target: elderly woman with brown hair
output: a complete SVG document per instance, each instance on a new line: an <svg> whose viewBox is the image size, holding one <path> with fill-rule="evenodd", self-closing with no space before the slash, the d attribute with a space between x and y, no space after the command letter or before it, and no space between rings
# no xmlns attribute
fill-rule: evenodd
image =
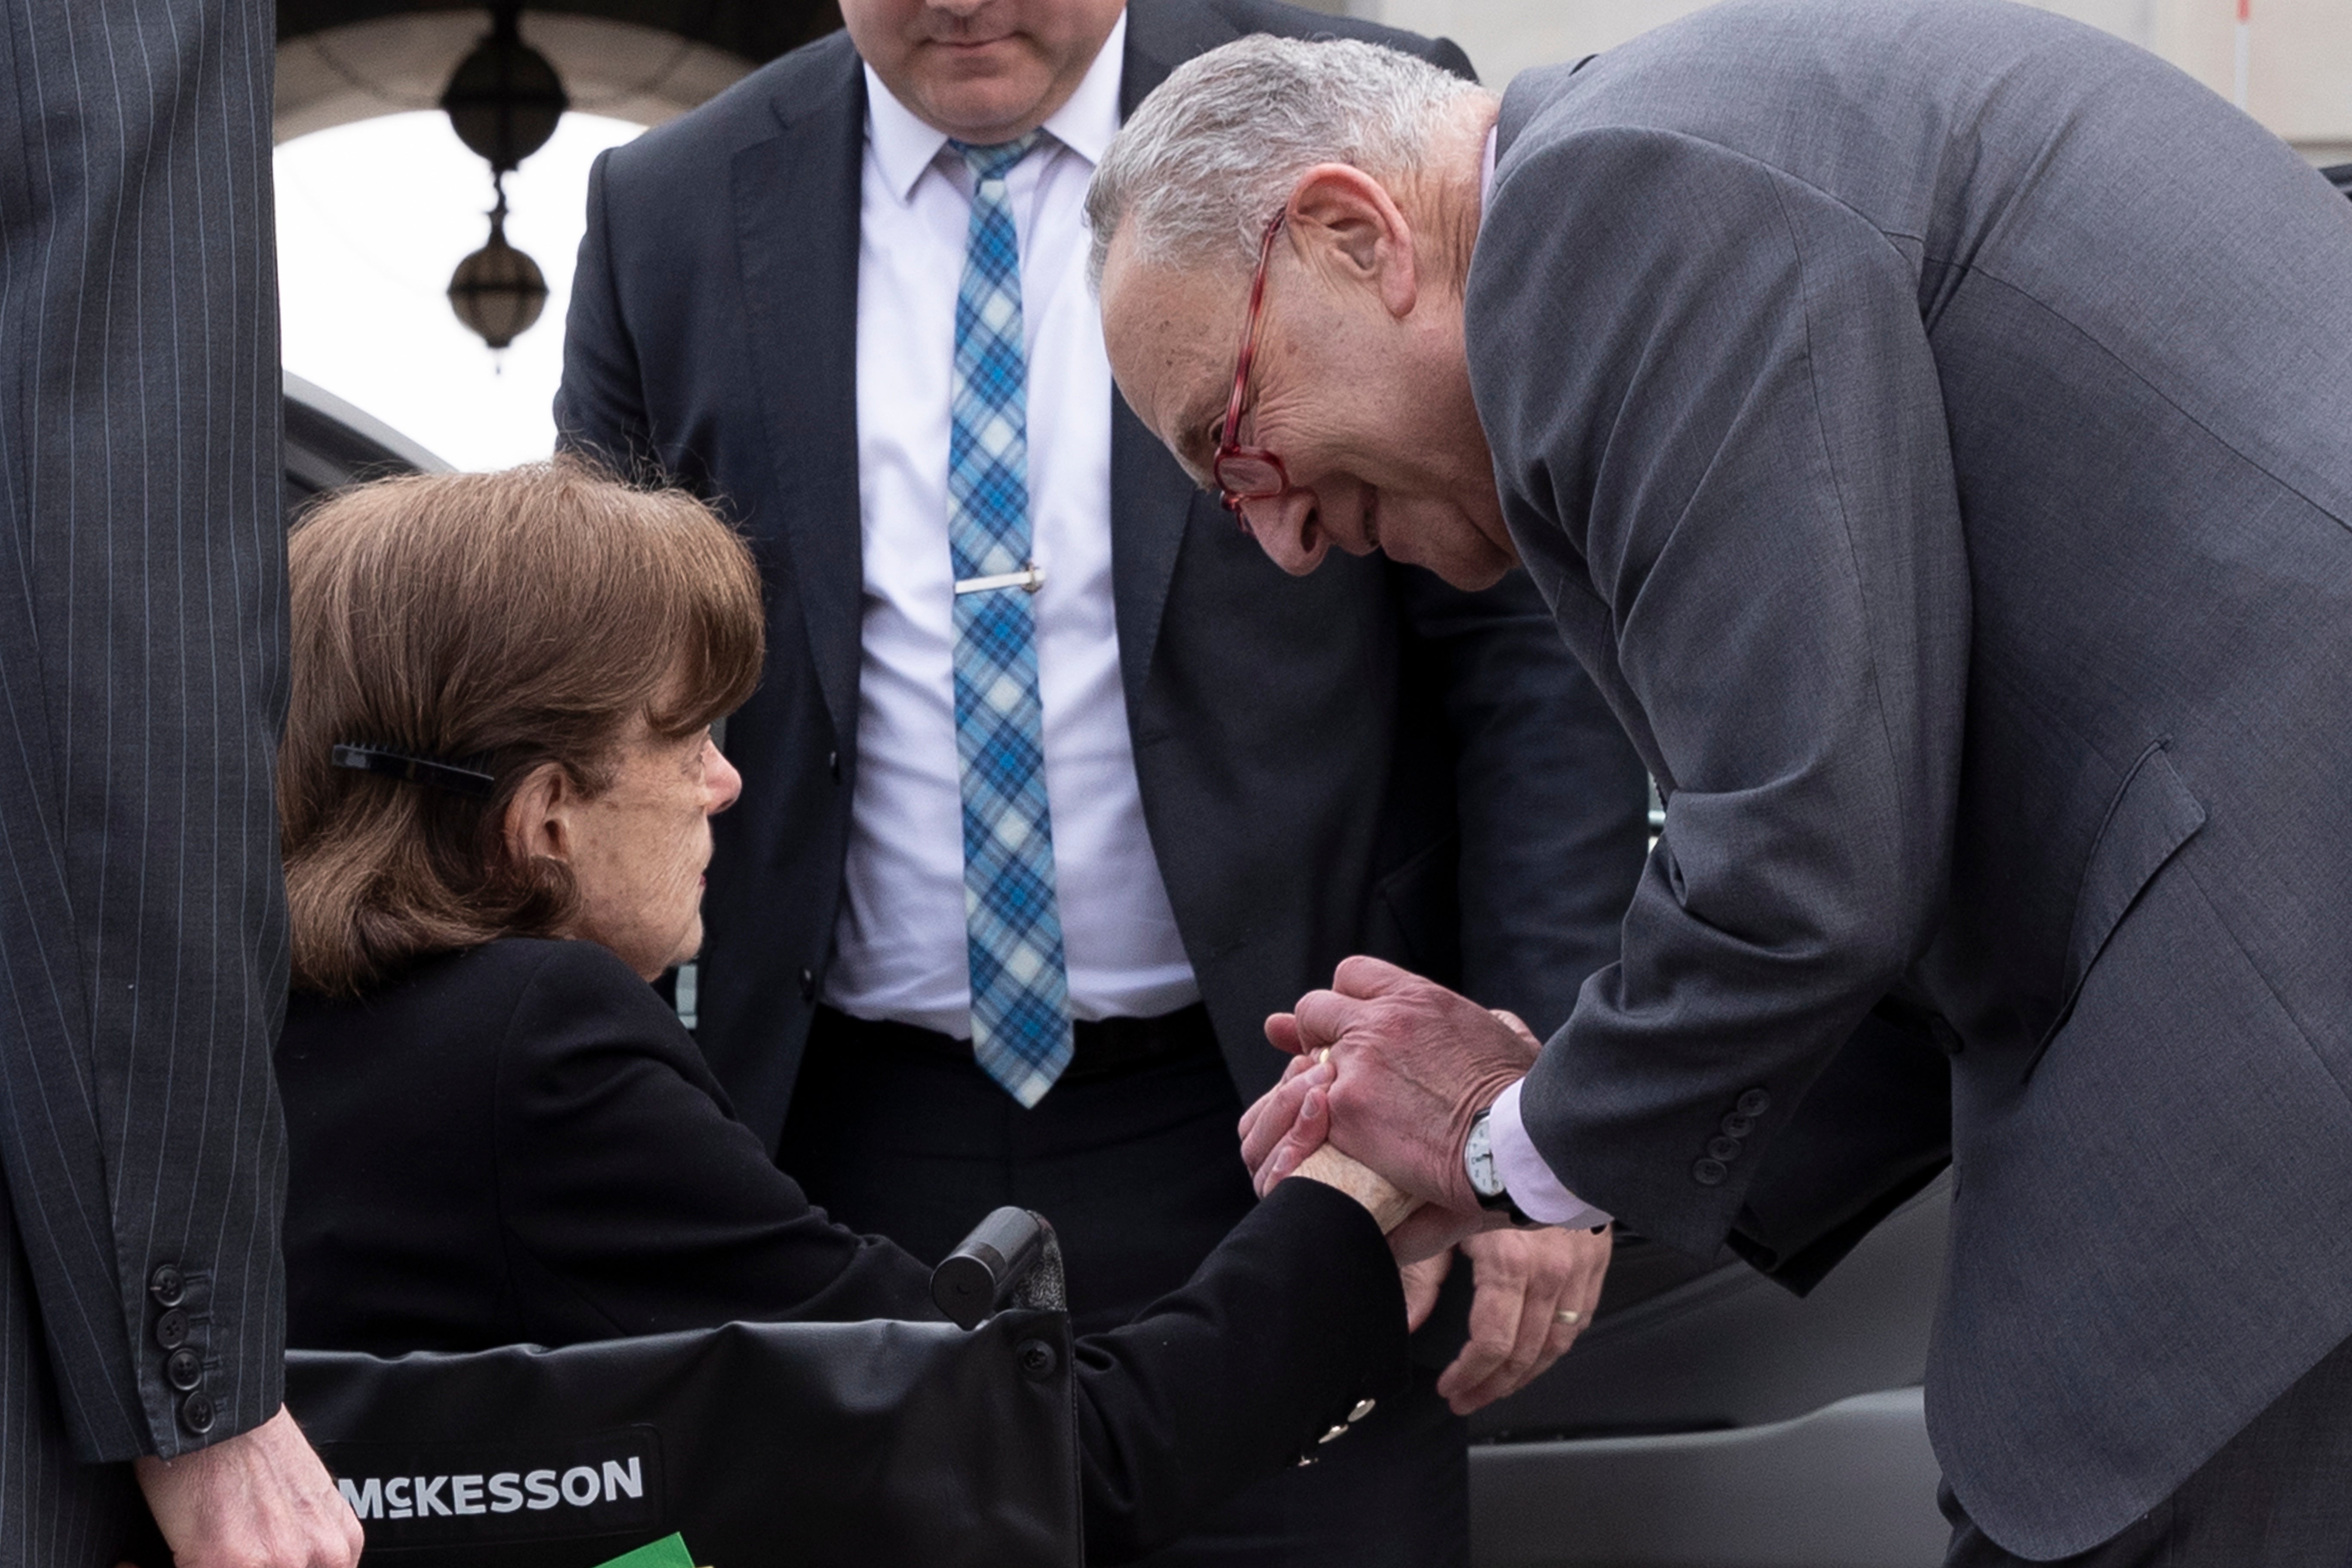
<svg viewBox="0 0 2352 1568"><path fill-rule="evenodd" d="M634 489L560 463L492 475L417 477L362 487L325 503L291 537L293 691L279 773L296 991L278 1056L292 1160L286 1236L290 1343L381 1353L569 1343L750 1320L935 1319L927 1268L889 1243L832 1225L738 1121L688 1035L646 982L697 952L709 817L734 802L741 782L712 741L711 723L748 696L761 661L760 581L743 543L691 498ZM1088 1554L1110 1562L1139 1554L1249 1481L1285 1465L1362 1400L1402 1385L1406 1366L1404 1297L1383 1236L1411 1206L1391 1187L1328 1152L1247 1216L1183 1289L1131 1326L1081 1340L1076 1360Z"/></svg>

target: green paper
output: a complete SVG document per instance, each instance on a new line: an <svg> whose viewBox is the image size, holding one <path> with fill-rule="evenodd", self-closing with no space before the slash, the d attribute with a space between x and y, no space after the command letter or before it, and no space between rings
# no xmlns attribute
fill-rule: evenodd
<svg viewBox="0 0 2352 1568"><path fill-rule="evenodd" d="M682 1535L675 1534L630 1552L604 1564L599 1568L698 1568L694 1559L685 1545Z"/></svg>

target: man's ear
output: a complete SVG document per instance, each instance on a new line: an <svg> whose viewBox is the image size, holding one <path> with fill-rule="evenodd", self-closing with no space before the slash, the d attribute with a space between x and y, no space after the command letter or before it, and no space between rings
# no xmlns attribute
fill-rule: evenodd
<svg viewBox="0 0 2352 1568"><path fill-rule="evenodd" d="M521 863L542 858L568 863L572 838L572 816L579 795L562 766L549 762L530 771L508 804L502 825L509 852Z"/></svg>
<svg viewBox="0 0 2352 1568"><path fill-rule="evenodd" d="M1389 313L1399 320L1410 314L1417 302L1418 282L1412 227L1399 205L1381 183L1360 169L1343 163L1326 163L1307 170L1295 184L1287 210L1290 228L1308 249L1311 262L1318 251L1325 265L1338 268L1347 279L1373 287Z"/></svg>

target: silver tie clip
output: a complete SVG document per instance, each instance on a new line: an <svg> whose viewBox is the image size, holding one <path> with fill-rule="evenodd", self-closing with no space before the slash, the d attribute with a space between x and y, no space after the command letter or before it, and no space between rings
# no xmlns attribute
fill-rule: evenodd
<svg viewBox="0 0 2352 1568"><path fill-rule="evenodd" d="M1019 587L1031 594L1037 592L1045 579L1044 569L1032 561L1023 571L956 581L953 589L955 595L1010 587Z"/></svg>

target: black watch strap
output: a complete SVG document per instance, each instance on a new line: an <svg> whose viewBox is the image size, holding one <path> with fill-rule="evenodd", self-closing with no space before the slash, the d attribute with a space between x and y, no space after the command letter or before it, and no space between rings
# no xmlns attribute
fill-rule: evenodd
<svg viewBox="0 0 2352 1568"><path fill-rule="evenodd" d="M1481 1197L1481 1206L1490 1212L1505 1213L1513 1227L1525 1229L1543 1228L1543 1222L1537 1221L1521 1209L1507 1188L1491 1197Z"/></svg>

